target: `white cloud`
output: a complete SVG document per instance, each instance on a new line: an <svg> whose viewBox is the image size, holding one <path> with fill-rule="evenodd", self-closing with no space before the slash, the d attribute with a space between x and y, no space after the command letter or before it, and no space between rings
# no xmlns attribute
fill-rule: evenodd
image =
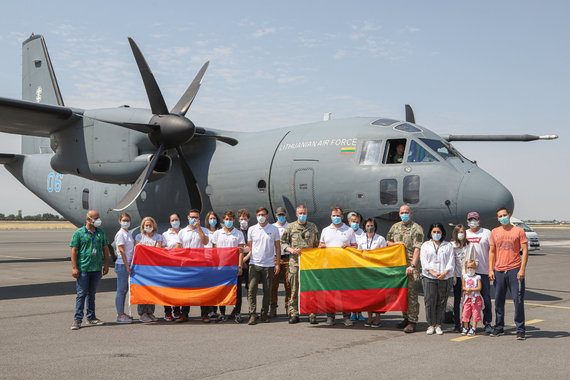
<svg viewBox="0 0 570 380"><path fill-rule="evenodd" d="M256 30L252 35L252 37L257 38L259 38L263 36L269 34L274 33L278 30L274 27L270 27L268 28L264 28Z"/></svg>

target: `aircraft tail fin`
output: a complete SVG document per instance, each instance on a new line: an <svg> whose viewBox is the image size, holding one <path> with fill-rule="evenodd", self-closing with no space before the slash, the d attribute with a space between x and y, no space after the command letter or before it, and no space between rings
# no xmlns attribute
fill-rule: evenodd
<svg viewBox="0 0 570 380"><path fill-rule="evenodd" d="M29 101L46 104L64 106L64 104L44 38L40 35L32 35L22 43L22 99ZM22 153L28 154L41 153L51 153L49 138L44 138L28 136L22 136Z"/></svg>

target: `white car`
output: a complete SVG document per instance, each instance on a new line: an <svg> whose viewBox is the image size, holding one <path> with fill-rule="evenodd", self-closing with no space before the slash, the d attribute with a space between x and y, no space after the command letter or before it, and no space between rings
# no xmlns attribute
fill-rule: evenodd
<svg viewBox="0 0 570 380"><path fill-rule="evenodd" d="M540 249L540 245L537 233L530 227L521 220L513 217L512 216L510 220L513 225L524 229L528 242L528 248L529 252Z"/></svg>

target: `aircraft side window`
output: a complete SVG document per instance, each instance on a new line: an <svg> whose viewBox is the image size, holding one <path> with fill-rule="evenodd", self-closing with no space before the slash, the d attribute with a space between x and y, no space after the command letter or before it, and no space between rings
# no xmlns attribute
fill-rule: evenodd
<svg viewBox="0 0 570 380"><path fill-rule="evenodd" d="M412 175L404 177L403 182L403 199L404 203L411 204L415 204L419 202L420 196L420 177L417 175Z"/></svg>
<svg viewBox="0 0 570 380"><path fill-rule="evenodd" d="M82 193L82 208L85 210L89 210L89 189L85 188Z"/></svg>
<svg viewBox="0 0 570 380"><path fill-rule="evenodd" d="M408 155L408 162L438 162L438 159L436 158L424 148L416 142L417 141L412 140L409 150Z"/></svg>
<svg viewBox="0 0 570 380"><path fill-rule="evenodd" d="M386 141L386 144L383 159L383 164L398 164L404 162L405 158L404 155L406 144L406 139L391 139Z"/></svg>
<svg viewBox="0 0 570 380"><path fill-rule="evenodd" d="M382 179L380 182L380 198L381 204L386 205L392 205L397 204L397 179Z"/></svg>
<svg viewBox="0 0 570 380"><path fill-rule="evenodd" d="M359 165L376 165L380 162L381 144L381 140L369 140L363 142L360 158Z"/></svg>

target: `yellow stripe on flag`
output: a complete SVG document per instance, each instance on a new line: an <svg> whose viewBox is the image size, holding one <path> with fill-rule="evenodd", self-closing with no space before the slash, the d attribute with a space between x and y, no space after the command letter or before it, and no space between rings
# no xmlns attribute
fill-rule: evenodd
<svg viewBox="0 0 570 380"><path fill-rule="evenodd" d="M369 267L389 267L402 266L407 265L404 245L399 244L391 246L368 251L363 251L352 248L325 248L303 249L301 254L300 267L301 270L323 269L344 268Z"/></svg>

